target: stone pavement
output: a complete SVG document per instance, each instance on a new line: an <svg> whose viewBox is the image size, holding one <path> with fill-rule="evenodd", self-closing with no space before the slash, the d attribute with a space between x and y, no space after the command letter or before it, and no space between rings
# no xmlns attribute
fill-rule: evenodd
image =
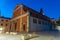
<svg viewBox="0 0 60 40"><path fill-rule="evenodd" d="M40 35L39 37L31 39L29 40L60 40L60 37L59 39L52 36L44 36Z"/></svg>
<svg viewBox="0 0 60 40"><path fill-rule="evenodd" d="M19 35L12 35L0 34L0 40L21 40L21 36Z"/></svg>
<svg viewBox="0 0 60 40"><path fill-rule="evenodd" d="M32 38L28 40L60 40L60 32L41 32L37 33L37 35L39 37ZM25 33L23 37L22 36L21 34L14 35L10 34L0 34L0 40L25 40L23 38L28 38L33 35L27 34L29 35L31 36L26 36L26 35ZM24 37L24 36L25 36L26 37Z"/></svg>
<svg viewBox="0 0 60 40"><path fill-rule="evenodd" d="M9 33L5 34L4 32L4 34L0 34L0 40L22 40L29 39L36 36L35 35L35 34L24 33L22 34L14 34L16 33L12 34L13 33L7 34Z"/></svg>
<svg viewBox="0 0 60 40"><path fill-rule="evenodd" d="M60 40L60 32L38 32L37 35L38 33L39 37L30 39L31 40Z"/></svg>

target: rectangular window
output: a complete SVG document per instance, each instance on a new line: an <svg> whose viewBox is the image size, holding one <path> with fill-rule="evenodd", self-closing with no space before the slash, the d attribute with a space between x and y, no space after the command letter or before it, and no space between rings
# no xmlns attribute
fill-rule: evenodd
<svg viewBox="0 0 60 40"><path fill-rule="evenodd" d="M3 21L5 20L0 20Z"/></svg>
<svg viewBox="0 0 60 40"><path fill-rule="evenodd" d="M8 22L8 20L5 21Z"/></svg>
<svg viewBox="0 0 60 40"><path fill-rule="evenodd" d="M0 25L3 26L3 24Z"/></svg>
<svg viewBox="0 0 60 40"><path fill-rule="evenodd" d="M5 24L5 26L8 26L8 24Z"/></svg>
<svg viewBox="0 0 60 40"><path fill-rule="evenodd" d="M38 23L41 24L41 22L42 21L38 20Z"/></svg>
<svg viewBox="0 0 60 40"><path fill-rule="evenodd" d="M32 12L30 12L30 17L32 14Z"/></svg>
<svg viewBox="0 0 60 40"><path fill-rule="evenodd" d="M44 24L44 21L42 21L42 24Z"/></svg>
<svg viewBox="0 0 60 40"><path fill-rule="evenodd" d="M33 23L37 23L37 19L33 19Z"/></svg>

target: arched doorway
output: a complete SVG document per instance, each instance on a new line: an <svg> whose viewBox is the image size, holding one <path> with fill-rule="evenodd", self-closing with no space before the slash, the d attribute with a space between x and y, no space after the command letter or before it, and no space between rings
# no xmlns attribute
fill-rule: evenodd
<svg viewBox="0 0 60 40"><path fill-rule="evenodd" d="M23 31L26 31L26 23L23 23Z"/></svg>
<svg viewBox="0 0 60 40"><path fill-rule="evenodd" d="M23 25L23 31L25 31L25 25Z"/></svg>

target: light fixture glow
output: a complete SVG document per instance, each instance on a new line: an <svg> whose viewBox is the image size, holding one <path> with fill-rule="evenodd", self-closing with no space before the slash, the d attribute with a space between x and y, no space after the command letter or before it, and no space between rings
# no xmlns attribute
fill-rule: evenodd
<svg viewBox="0 0 60 40"><path fill-rule="evenodd" d="M3 28L0 28L0 30L3 30Z"/></svg>

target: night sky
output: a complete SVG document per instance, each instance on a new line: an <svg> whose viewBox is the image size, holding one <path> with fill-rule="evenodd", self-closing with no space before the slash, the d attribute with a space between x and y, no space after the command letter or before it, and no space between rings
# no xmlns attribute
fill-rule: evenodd
<svg viewBox="0 0 60 40"><path fill-rule="evenodd" d="M10 17L11 18L13 14L14 8L15 8L17 4L23 4L39 12L42 7L44 11L44 13L45 15L51 18L56 18L60 17L60 0L0 0L0 6L1 16Z"/></svg>

